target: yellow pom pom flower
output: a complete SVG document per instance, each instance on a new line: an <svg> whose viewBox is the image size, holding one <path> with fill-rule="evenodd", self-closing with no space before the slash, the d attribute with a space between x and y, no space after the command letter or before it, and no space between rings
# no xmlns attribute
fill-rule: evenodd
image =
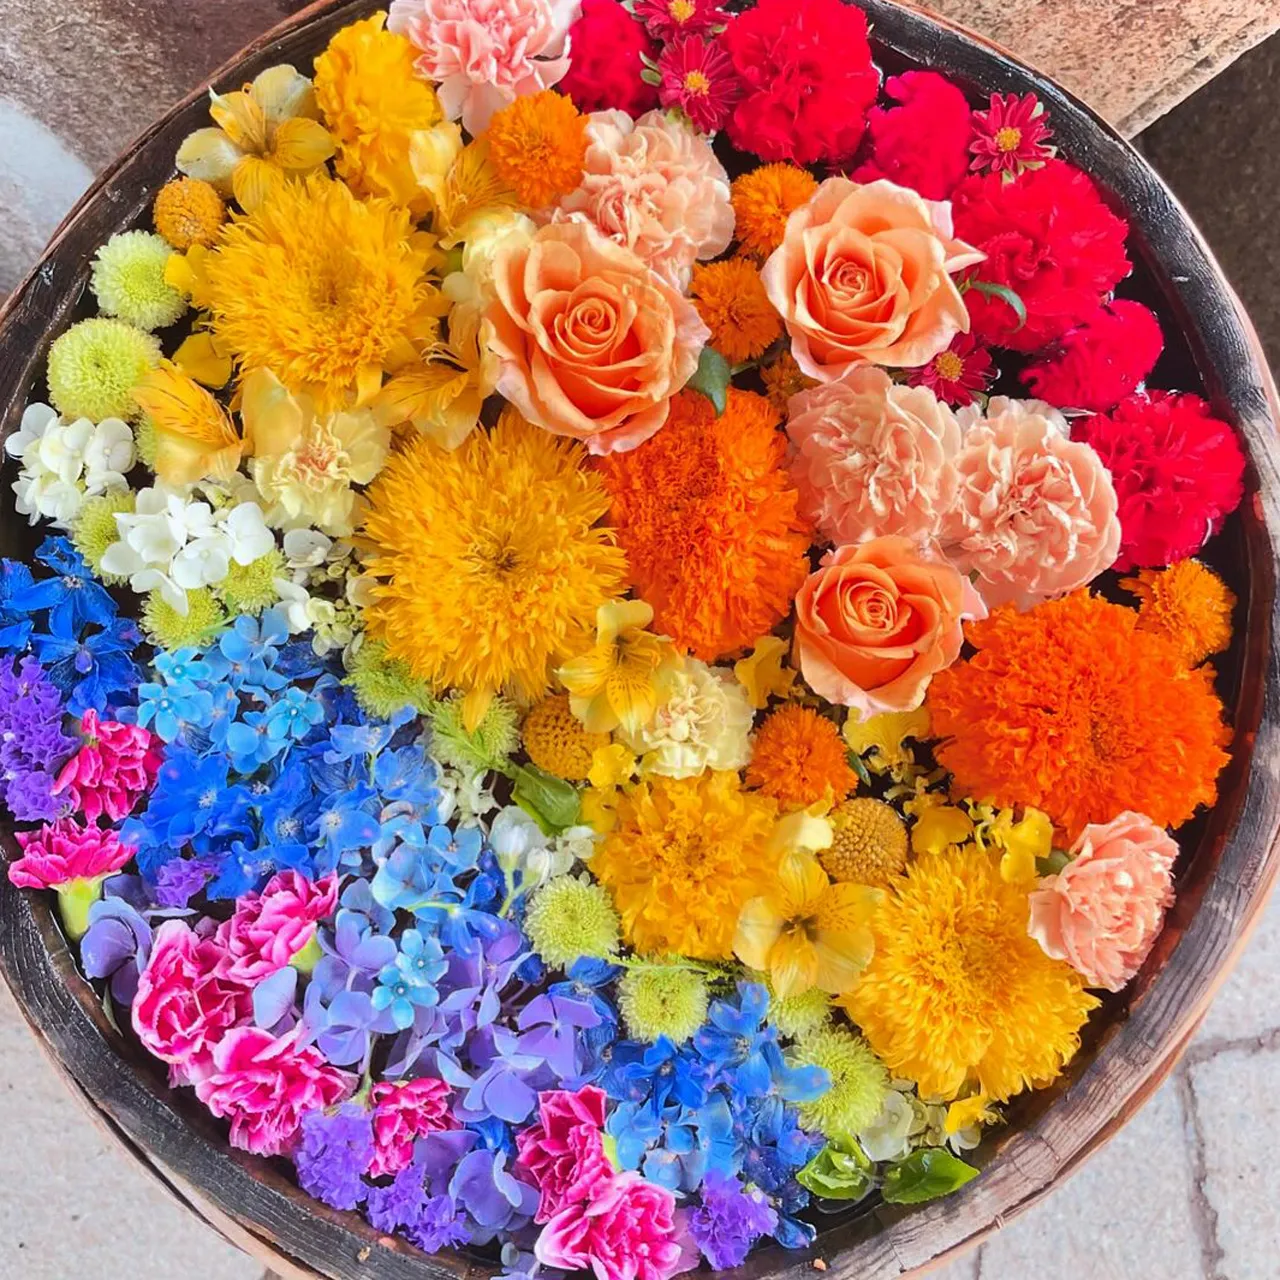
<svg viewBox="0 0 1280 1280"><path fill-rule="evenodd" d="M68 329L51 346L48 359L47 378L51 402L66 421L85 417L96 423L112 416L132 423L140 412L132 392L161 358L160 342L153 336L121 320L98 317L82 321Z"/></svg>
<svg viewBox="0 0 1280 1280"><path fill-rule="evenodd" d="M855 1134L877 1119L890 1089L890 1076L884 1065L864 1039L843 1026L829 1025L802 1035L790 1056L794 1065L820 1066L831 1078L830 1088L816 1099L801 1106L798 1119L803 1128L818 1131L829 1137Z"/></svg>
<svg viewBox="0 0 1280 1280"><path fill-rule="evenodd" d="M1189 667L1196 667L1208 657L1228 648L1232 637L1232 615L1236 602L1235 596L1216 574L1198 561L1187 559L1162 569L1144 568L1134 577L1122 579L1120 585L1140 598L1138 629L1158 634L1171 642Z"/></svg>
<svg viewBox="0 0 1280 1280"><path fill-rule="evenodd" d="M619 981L617 992L618 1005L629 1036L633 1039L651 1043L664 1036L677 1045L691 1038L706 1020L709 1000L706 978L699 972L678 963L666 964L660 962L640 963L628 968Z"/></svg>
<svg viewBox="0 0 1280 1280"><path fill-rule="evenodd" d="M344 682L354 690L358 704L370 714L387 720L407 706L422 712L429 710L432 701L428 687L412 675L407 665L388 657L385 646L366 637L355 653L347 659L347 673Z"/></svg>
<svg viewBox="0 0 1280 1280"><path fill-rule="evenodd" d="M100 248L94 258L91 275L91 288L104 314L118 318L143 330L152 331L174 324L189 309L182 293L165 282L165 270L172 248L158 235L143 231L129 231L114 235Z"/></svg>
<svg viewBox="0 0 1280 1280"><path fill-rule="evenodd" d="M141 620L144 632L154 645L169 651L190 647L202 647L227 623L227 616L217 599L207 587L187 590L188 613L181 615L155 591L148 593L143 609Z"/></svg>
<svg viewBox="0 0 1280 1280"><path fill-rule="evenodd" d="M609 735L605 733L589 733L572 711L568 694L556 694L542 699L531 708L521 727L525 749L533 763L550 774L569 781L579 782L586 779L591 768L594 750L609 745Z"/></svg>
<svg viewBox="0 0 1280 1280"><path fill-rule="evenodd" d="M490 161L499 178L516 193L521 203L533 210L545 209L558 197L576 189L582 177L587 143L585 128L587 122L569 98L549 89L516 98L514 102L493 114L487 135Z"/></svg>
<svg viewBox="0 0 1280 1280"><path fill-rule="evenodd" d="M121 538L115 518L117 513L132 513L135 509L135 493L128 488L114 488L100 495L88 497L83 501L76 515L72 529L72 543L97 576L107 585L121 585L129 579L102 571L101 559L108 547Z"/></svg>
<svg viewBox="0 0 1280 1280"><path fill-rule="evenodd" d="M604 958L615 954L619 944L619 921L608 894L588 877L559 876L547 882L532 897L525 915L524 927L536 953L550 966L562 968L568 967L581 957Z"/></svg>
<svg viewBox="0 0 1280 1280"><path fill-rule="evenodd" d="M215 187L210 183L199 179L183 177L167 182L157 195L153 208L153 221L157 232L172 248L184 252L194 245L211 247L216 241L227 218L225 203Z"/></svg>
<svg viewBox="0 0 1280 1280"><path fill-rule="evenodd" d="M890 885L905 869L908 855L908 837L904 821L891 806L880 800L868 797L854 797L837 806L830 815L833 837L832 845L818 854L823 867L834 880L883 887Z"/></svg>

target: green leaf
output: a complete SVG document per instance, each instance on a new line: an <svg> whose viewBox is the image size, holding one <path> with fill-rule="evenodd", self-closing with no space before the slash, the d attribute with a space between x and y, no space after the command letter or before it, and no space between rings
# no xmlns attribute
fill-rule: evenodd
<svg viewBox="0 0 1280 1280"><path fill-rule="evenodd" d="M1039 876L1044 877L1059 874L1071 860L1070 855L1062 849L1053 849L1049 856L1037 859L1036 870Z"/></svg>
<svg viewBox="0 0 1280 1280"><path fill-rule="evenodd" d="M654 67L645 66L640 73L640 78L644 83L655 86L661 85L662 80L661 73Z"/></svg>
<svg viewBox="0 0 1280 1280"><path fill-rule="evenodd" d="M862 1199L872 1188L874 1167L855 1142L841 1142L831 1141L796 1174L798 1182L817 1196L831 1200L854 1201ZM846 1146L852 1149L839 1149Z"/></svg>
<svg viewBox="0 0 1280 1280"><path fill-rule="evenodd" d="M512 799L532 817L546 835L553 836L577 824L580 816L580 798L576 789L569 783L552 775L532 764L512 766L508 775L514 782Z"/></svg>
<svg viewBox="0 0 1280 1280"><path fill-rule="evenodd" d="M851 749L846 751L847 762L864 786L870 787L872 783L871 776L861 756Z"/></svg>
<svg viewBox="0 0 1280 1280"><path fill-rule="evenodd" d="M978 280L974 280L969 283L971 288L988 297L996 297L1003 301L1014 311L1018 318L1018 324L1014 332L1019 330L1027 323L1027 313L1025 305L1019 295L1013 290L1006 286L1000 284Z"/></svg>
<svg viewBox="0 0 1280 1280"><path fill-rule="evenodd" d="M955 1157L946 1148L923 1148L891 1166L886 1174L882 1190L883 1198L887 1203L912 1204L928 1201L953 1192L977 1176L978 1170Z"/></svg>
<svg viewBox="0 0 1280 1280"><path fill-rule="evenodd" d="M723 355L709 346L704 347L700 355L697 369L687 383L687 387L700 393L710 400L718 417L724 413L727 403L727 392L731 378L731 367Z"/></svg>

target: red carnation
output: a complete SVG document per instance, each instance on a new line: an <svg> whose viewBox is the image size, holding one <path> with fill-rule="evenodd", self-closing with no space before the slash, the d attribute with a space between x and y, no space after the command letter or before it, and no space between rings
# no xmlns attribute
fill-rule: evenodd
<svg viewBox="0 0 1280 1280"><path fill-rule="evenodd" d="M1064 161L1053 159L1040 168L1026 171L1011 180L1000 174L971 175L957 187L952 197L955 234L986 253L988 260L972 270L974 279L1007 287L1019 296L1028 313L1024 326L1012 306L999 296L972 289L965 295L976 336L990 344L1030 353L1048 345L1096 313L1098 307L1131 268L1123 247L1129 225L1105 206L1093 182L1080 170Z"/></svg>
<svg viewBox="0 0 1280 1280"><path fill-rule="evenodd" d="M1104 412L1135 391L1141 381L1151 372L1163 349L1163 337L1155 315L1146 307L1134 301L1117 300L1065 335L1056 348L1023 371L1021 378L1036 396L1057 406Z"/></svg>
<svg viewBox="0 0 1280 1280"><path fill-rule="evenodd" d="M911 71L886 80L885 95L901 105L891 108L873 107L867 118L872 153L852 176L861 183L885 178L913 189L927 199L945 200L967 172L972 131L972 114L963 93L944 76L930 71Z"/></svg>
<svg viewBox="0 0 1280 1280"><path fill-rule="evenodd" d="M924 366L908 371L907 380L910 386L927 386L938 398L954 407L964 407L974 402L976 395L985 393L996 375L989 350L979 345L971 334L957 334L948 348Z"/></svg>
<svg viewBox="0 0 1280 1280"><path fill-rule="evenodd" d="M570 70L555 87L570 97L582 112L620 108L635 117L657 106L656 88L641 79L645 58L657 59L658 46L618 0L583 0L581 16L570 29Z"/></svg>
<svg viewBox="0 0 1280 1280"><path fill-rule="evenodd" d="M1072 436L1091 445L1110 471L1118 499L1122 538L1116 570L1169 565L1195 554L1241 501L1245 458L1232 427L1211 415L1207 404L1195 395L1154 391L1129 396L1108 415L1094 415L1075 424Z"/></svg>
<svg viewBox="0 0 1280 1280"><path fill-rule="evenodd" d="M635 0L634 15L643 22L650 35L661 42L669 42L681 36L706 32L714 27L725 25L731 16L720 10L713 0Z"/></svg>
<svg viewBox="0 0 1280 1280"><path fill-rule="evenodd" d="M745 91L728 125L729 136L734 146L768 161L790 161L802 165L845 162L853 156L864 133L867 110L875 103L880 75L872 63L865 15L857 6L837 0L764 0L736 17L723 36Z"/></svg>
<svg viewBox="0 0 1280 1280"><path fill-rule="evenodd" d="M710 134L723 127L743 90L729 57L722 45L713 40L692 35L679 38L665 47L657 65L660 76L659 99L664 107L682 109L698 129Z"/></svg>

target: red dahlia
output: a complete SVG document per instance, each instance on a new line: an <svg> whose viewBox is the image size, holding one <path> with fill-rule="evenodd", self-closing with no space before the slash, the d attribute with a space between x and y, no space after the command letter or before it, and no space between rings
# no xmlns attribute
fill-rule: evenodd
<svg viewBox="0 0 1280 1280"><path fill-rule="evenodd" d="M992 93L988 110L975 110L972 115L975 136L969 148L972 154L971 168L975 171L987 171L1015 175L1027 169L1040 167L1054 155L1054 149L1046 143L1053 136L1044 116L1044 109L1034 92L1024 95Z"/></svg>
<svg viewBox="0 0 1280 1280"><path fill-rule="evenodd" d="M677 107L684 111L699 130L710 133L723 127L743 90L728 54L719 43L695 35L678 38L664 49L657 65L660 76L659 96L662 106L670 108Z"/></svg>
<svg viewBox="0 0 1280 1280"><path fill-rule="evenodd" d="M941 400L955 407L963 407L973 403L976 394L984 393L994 378L993 362L989 351L978 344L972 334L958 334L947 349L925 365L909 371L907 380L911 386L927 386Z"/></svg>
<svg viewBox="0 0 1280 1280"><path fill-rule="evenodd" d="M657 89L641 79L645 58L657 58L658 46L618 0L583 0L580 19L570 28L570 71L555 87L570 98L582 112L620 108L635 118L658 105Z"/></svg>
<svg viewBox="0 0 1280 1280"><path fill-rule="evenodd" d="M727 128L733 145L766 161L790 161L801 165L848 162L864 134L867 110L875 103L880 75L872 63L865 15L857 6L837 0L764 0L732 19L723 38L745 89Z"/></svg>
<svg viewBox="0 0 1280 1280"><path fill-rule="evenodd" d="M684 35L699 34L726 23L730 18L711 0L636 0L632 10L654 38L665 43Z"/></svg>
<svg viewBox="0 0 1280 1280"><path fill-rule="evenodd" d="M1169 565L1195 554L1240 502L1245 458L1231 426L1212 416L1206 403L1195 395L1154 391L1127 397L1108 415L1098 414L1075 424L1071 436L1091 445L1109 470L1118 497L1122 539L1116 570Z"/></svg>
<svg viewBox="0 0 1280 1280"><path fill-rule="evenodd" d="M975 335L988 344L1029 352L1041 349L1090 317L1131 268L1123 247L1129 225L1107 208L1090 178L1074 166L1056 159L1007 181L1001 173L968 176L956 189L951 198L956 236L986 253L988 259L973 269L972 278L1003 286L1018 294L1028 313L1023 326L1013 307L998 296L971 289L966 296Z"/></svg>

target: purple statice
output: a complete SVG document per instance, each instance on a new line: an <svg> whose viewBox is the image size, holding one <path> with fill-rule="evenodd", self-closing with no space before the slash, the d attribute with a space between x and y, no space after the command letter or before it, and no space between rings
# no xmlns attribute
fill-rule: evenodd
<svg viewBox="0 0 1280 1280"><path fill-rule="evenodd" d="M774 1231L779 1217L762 1192L754 1188L749 1190L737 1179L717 1172L709 1172L702 1183L700 1203L688 1211L688 1229L703 1254L716 1271L741 1265L757 1238Z"/></svg>
<svg viewBox="0 0 1280 1280"><path fill-rule="evenodd" d="M375 1229L388 1233L414 1225L418 1222L428 1201L423 1170L420 1165L410 1164L398 1173L390 1185L368 1187L365 1215Z"/></svg>
<svg viewBox="0 0 1280 1280"><path fill-rule="evenodd" d="M469 1238L465 1214L455 1200L450 1195L438 1195L427 1199L416 1221L411 1225L406 1233L411 1242L427 1253L435 1253L445 1248L456 1246L467 1242Z"/></svg>
<svg viewBox="0 0 1280 1280"><path fill-rule="evenodd" d="M302 1140L294 1156L299 1183L306 1192L326 1204L339 1209L353 1209L364 1200L369 1189L362 1179L373 1158L374 1144L371 1114L359 1106L347 1103L332 1114L314 1110L303 1118L301 1128Z"/></svg>
<svg viewBox="0 0 1280 1280"><path fill-rule="evenodd" d="M173 909L182 909L187 907L191 898L203 890L209 879L217 869L216 859L196 857L191 859L175 858L163 864L156 875L154 885L154 897L158 906Z"/></svg>
<svg viewBox="0 0 1280 1280"><path fill-rule="evenodd" d="M60 817L67 806L52 794L58 769L79 743L62 731L65 712L62 697L35 658L25 657L19 663L0 666L0 786L9 809L19 821L45 821Z"/></svg>

